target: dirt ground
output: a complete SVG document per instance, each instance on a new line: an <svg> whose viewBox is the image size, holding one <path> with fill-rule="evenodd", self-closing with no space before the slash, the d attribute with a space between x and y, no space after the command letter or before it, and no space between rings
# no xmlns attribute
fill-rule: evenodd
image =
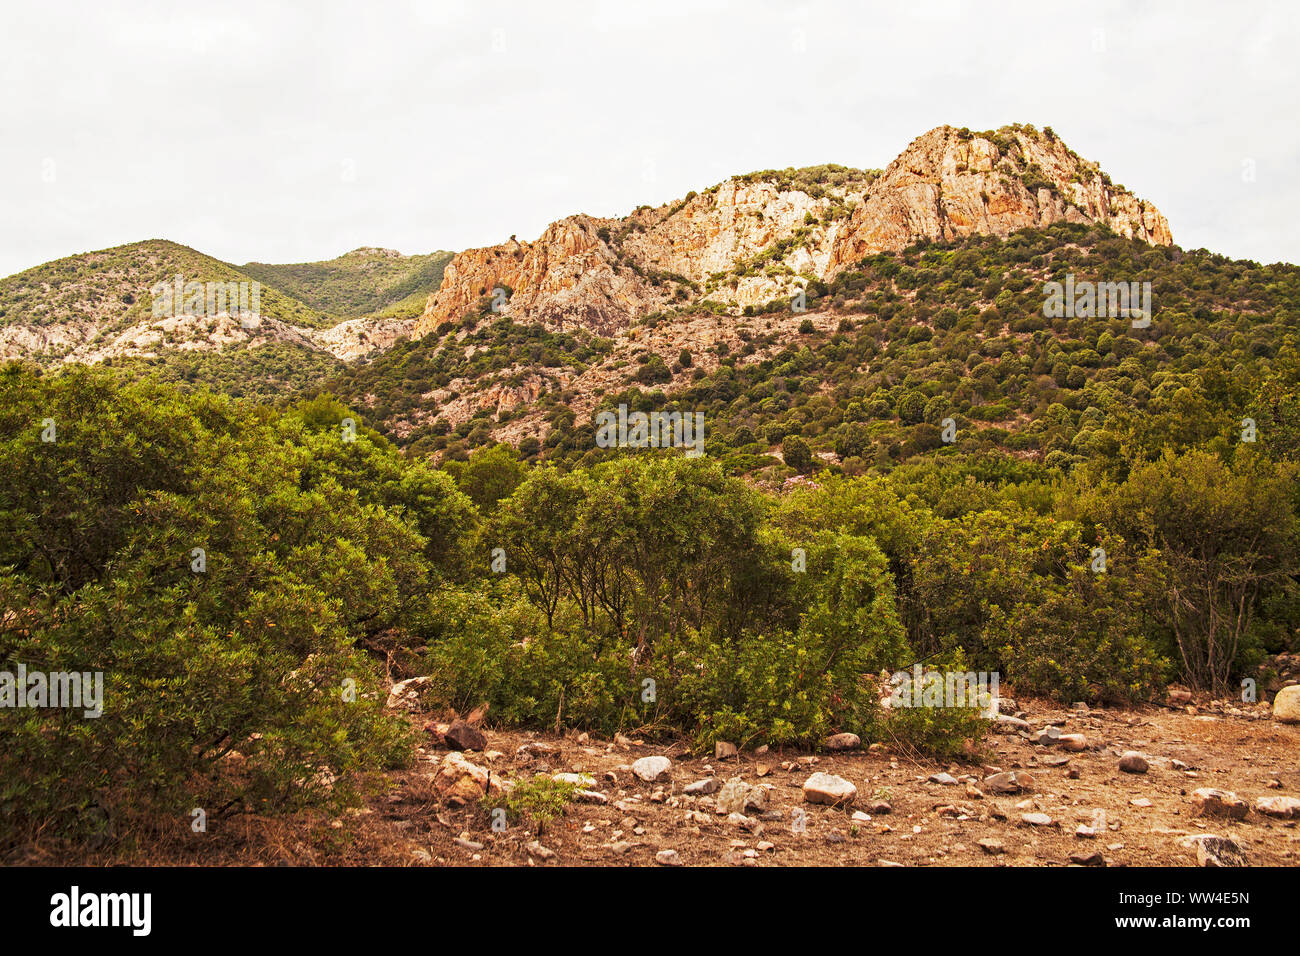
<svg viewBox="0 0 1300 956"><path fill-rule="evenodd" d="M536 774L587 773L605 803L573 802L541 831L525 820L497 832L483 806L448 807L433 778L449 750L431 743L422 748L415 767L387 776L365 805L340 817L238 818L199 838L182 838L167 847L29 862L438 866L657 866L658 851L675 849L679 863L690 866L1066 866L1075 856L1099 853L1105 866L1197 866L1196 848L1189 838L1207 834L1231 836L1251 865L1300 866L1300 819L1282 820L1260 815L1252 805L1259 796L1300 796L1300 727L1272 721L1266 705L1074 711L1021 699L1019 713L1034 731L1052 724L1087 737L1089 750L1073 753L1032 743L1013 728L999 725L982 743L983 762L943 764L913 759L877 747L844 753L744 752L723 760L688 755L685 745L611 743L575 733L563 735L486 730L485 750L464 755L499 779L525 780ZM743 822L718 811L713 796L686 796L685 785L710 777L772 785L765 812L747 811ZM802 785L816 771L842 776L858 787L853 807L835 808L805 803ZM1197 816L1191 793L1202 786L1230 790L1253 807L1241 821ZM1033 779L1032 792L996 795L982 781L994 771L1027 771ZM667 778L650 785L631 773L632 761L651 755L668 756L673 765ZM1144 775L1119 771L1120 753L1139 750L1150 762ZM1079 825L1095 826L1103 810L1105 828L1089 839L1075 834ZM1045 814L1052 822L1032 824L1021 819L1028 813ZM941 771L959 782L930 782Z"/></svg>

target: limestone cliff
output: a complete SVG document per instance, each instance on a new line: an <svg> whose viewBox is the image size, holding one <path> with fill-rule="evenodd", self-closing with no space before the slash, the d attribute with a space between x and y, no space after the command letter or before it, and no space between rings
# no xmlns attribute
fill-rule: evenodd
<svg viewBox="0 0 1300 956"><path fill-rule="evenodd" d="M1167 222L1156 207L1113 184L1097 165L1079 157L1052 133L1023 125L982 133L942 126L918 138L881 173L835 167L774 171L735 178L672 205L641 209L620 220L577 215L552 224L536 241L467 250L454 257L415 328L422 335L479 307L498 287L510 291L509 301L496 310L513 318L562 328L586 327L606 334L664 307L711 299L733 312L787 296L811 279L828 279L868 254L909 246L918 239L949 240L977 233L1004 236L1018 229L1064 221L1104 223L1121 235L1163 245L1172 241Z"/></svg>

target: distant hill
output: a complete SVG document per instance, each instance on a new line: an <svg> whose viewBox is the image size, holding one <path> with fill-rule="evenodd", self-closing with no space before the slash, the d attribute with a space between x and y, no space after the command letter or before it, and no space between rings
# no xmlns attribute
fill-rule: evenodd
<svg viewBox="0 0 1300 956"><path fill-rule="evenodd" d="M441 283L444 268L454 255L449 252L437 252L425 255L404 256L394 250L363 247L329 261L281 265L251 262L239 267L241 271L268 286L277 288L313 309L334 316L356 317L377 314L396 318L418 316L423 310L425 300Z"/></svg>

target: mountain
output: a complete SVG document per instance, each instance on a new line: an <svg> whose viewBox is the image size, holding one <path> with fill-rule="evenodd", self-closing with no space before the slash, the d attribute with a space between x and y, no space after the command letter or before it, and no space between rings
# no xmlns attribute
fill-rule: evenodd
<svg viewBox="0 0 1300 956"><path fill-rule="evenodd" d="M905 248L919 239L950 240L973 235L1005 236L1018 229L1062 222L1104 224L1119 235L1162 245L1173 242L1167 222L1155 206L1114 185L1096 164L1080 158L1050 130L1018 125L982 133L945 126L922 135L882 172L832 166L748 174L657 209L642 207L621 220L575 215L552 224L535 243L517 241L461 252L446 267L439 290L430 297L415 332L424 335L460 318L484 297L497 299L494 311L522 321L539 322L560 330L587 328L606 334L668 306L710 301L735 314L832 278L867 254Z"/></svg>
<svg viewBox="0 0 1300 956"><path fill-rule="evenodd" d="M406 257L390 250L362 248L329 262L288 265L253 263L237 267L174 242L151 240L61 259L0 280L0 358L29 358L44 362L169 359L178 354L212 352L277 343L342 359L354 359L410 333L421 303L439 283L450 253ZM188 293L170 296L177 275L186 283L202 283L201 307L186 310ZM241 283L244 287L243 311L256 311L255 321L233 303Z"/></svg>

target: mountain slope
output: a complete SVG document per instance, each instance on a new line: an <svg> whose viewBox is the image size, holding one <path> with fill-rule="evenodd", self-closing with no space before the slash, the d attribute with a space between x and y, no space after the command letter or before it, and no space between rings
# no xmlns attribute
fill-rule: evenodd
<svg viewBox="0 0 1300 956"><path fill-rule="evenodd" d="M96 362L111 358L152 358L171 352L221 351L234 346L282 342L347 360L389 345L399 336L408 335L420 302L439 279L449 253L405 257L383 250L358 250L330 263L237 267L174 242L151 240L60 259L0 280L0 358L29 358L45 362ZM256 320L241 317L233 302L192 316L178 305L155 316L153 291L160 282L170 286L179 275L184 283L248 283L250 301L253 283L259 284ZM357 308L380 314L365 318ZM326 304L343 311L329 312Z"/></svg>
<svg viewBox="0 0 1300 956"><path fill-rule="evenodd" d="M428 295L439 287L445 267L454 254L448 252L437 252L426 255L404 256L394 250L363 246L333 260L295 264L271 264L251 262L239 267L244 274L285 292L311 308L330 315L353 317L384 313L393 317L413 317L419 314ZM407 310L404 316L393 315L391 310L400 306Z"/></svg>

